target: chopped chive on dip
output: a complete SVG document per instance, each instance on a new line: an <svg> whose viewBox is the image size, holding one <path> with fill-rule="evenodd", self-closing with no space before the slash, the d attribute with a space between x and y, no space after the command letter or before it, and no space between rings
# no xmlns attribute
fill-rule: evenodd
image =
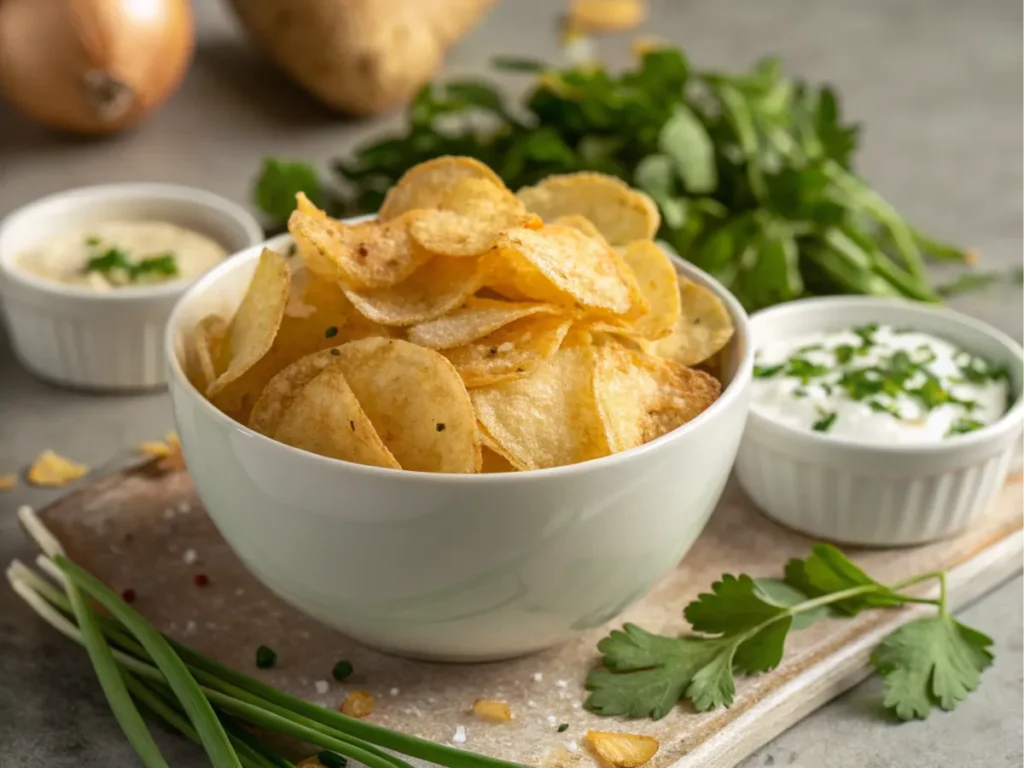
<svg viewBox="0 0 1024 768"><path fill-rule="evenodd" d="M353 674L354 669L352 664L346 660L340 660L334 664L332 671L332 676L337 681L343 681Z"/></svg>
<svg viewBox="0 0 1024 768"><path fill-rule="evenodd" d="M772 419L803 429L867 442L902 443L934 442L972 432L998 420L1013 402L1010 371L938 337L913 330L872 323L841 331L814 333L770 343L759 350L754 369L754 401L758 409Z"/></svg>
<svg viewBox="0 0 1024 768"><path fill-rule="evenodd" d="M256 666L261 669L265 669L273 667L276 662L277 655L275 651L267 646L262 645L257 648L256 655Z"/></svg>

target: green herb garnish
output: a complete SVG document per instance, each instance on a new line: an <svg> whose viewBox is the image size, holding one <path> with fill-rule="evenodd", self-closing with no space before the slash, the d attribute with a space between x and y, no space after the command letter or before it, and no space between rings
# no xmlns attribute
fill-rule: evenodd
<svg viewBox="0 0 1024 768"><path fill-rule="evenodd" d="M834 424L837 418L837 413L834 411L826 412L819 409L820 418L812 424L812 431L825 432L829 431Z"/></svg>
<svg viewBox="0 0 1024 768"><path fill-rule="evenodd" d="M277 654L274 650L264 645L260 645L257 649L255 657L257 667L261 669L265 669L273 667L276 662Z"/></svg>
<svg viewBox="0 0 1024 768"><path fill-rule="evenodd" d="M737 74L693 68L682 51L668 47L646 53L634 69L614 73L591 65L562 69L540 62L506 58L495 62L498 68L527 73L534 78L521 103L510 109L499 89L478 80L455 80L423 87L408 107L405 127L395 135L362 146L333 165L339 184L325 184L313 166L267 158L254 191L261 210L283 223L294 207L294 194L302 189L332 216L377 211L386 192L410 166L443 155L468 155L487 163L513 190L555 174L594 170L621 178L645 191L659 206L662 218L659 238L725 283L749 310L810 295L859 294L938 301L939 297L928 285L922 256L966 262L966 252L914 230L872 187L851 171L858 140L858 127L844 120L838 97L829 86L813 86L785 76L780 61L768 58Z"/></svg>
<svg viewBox="0 0 1024 768"><path fill-rule="evenodd" d="M85 237L85 242L87 246L93 247L97 246L101 243L101 239L97 236L92 235Z"/></svg>
<svg viewBox="0 0 1024 768"><path fill-rule="evenodd" d="M325 338L332 338L338 334L338 328L335 326L330 326L325 331Z"/></svg>
<svg viewBox="0 0 1024 768"><path fill-rule="evenodd" d="M557 729L556 729L558 733L563 733L568 730L570 724L566 723L562 723L558 725Z"/></svg>
<svg viewBox="0 0 1024 768"><path fill-rule="evenodd" d="M786 367L785 362L773 365L755 365L753 371L753 375L758 378L770 378L783 371Z"/></svg>
<svg viewBox="0 0 1024 768"><path fill-rule="evenodd" d="M343 681L353 674L354 669L352 664L346 660L340 660L333 665L332 674L333 678L337 681Z"/></svg>
<svg viewBox="0 0 1024 768"><path fill-rule="evenodd" d="M151 276L162 277L175 277L179 272L175 255L169 252L144 258L134 263L127 252L116 247L112 247L88 260L84 269L85 273L96 272L113 281L120 279L128 283L134 283Z"/></svg>
<svg viewBox="0 0 1024 768"><path fill-rule="evenodd" d="M844 365L850 362L853 358L856 351L856 348L851 345L845 344L836 347L832 350L835 355L837 362Z"/></svg>
<svg viewBox="0 0 1024 768"><path fill-rule="evenodd" d="M597 647L603 655L603 667L591 673L586 684L591 693L585 705L598 715L663 718L683 698L699 712L734 703L736 673L751 675L773 669L782 661L786 636L830 609L843 616L874 608L924 602L937 607L938 615L912 620L884 638L871 657L874 667L884 677L885 705L903 720L926 717L934 706L952 709L979 685L981 672L992 663L991 639L957 622L948 611L945 571L924 574L893 585L884 585L869 577L834 546L817 543L808 558L790 560L785 569L785 581L726 575L683 611L695 634L673 637L652 634L630 623L601 640ZM905 593L906 588L934 578L941 584L938 599L924 598Z"/></svg>
<svg viewBox="0 0 1024 768"><path fill-rule="evenodd" d="M960 418L950 426L945 437L969 433L983 428L985 424L977 420L965 418Z"/></svg>
<svg viewBox="0 0 1024 768"><path fill-rule="evenodd" d="M820 377L829 373L829 369L825 366L812 363L802 358L794 358L789 359L786 365L786 375L800 379L802 384L807 385L812 378Z"/></svg>

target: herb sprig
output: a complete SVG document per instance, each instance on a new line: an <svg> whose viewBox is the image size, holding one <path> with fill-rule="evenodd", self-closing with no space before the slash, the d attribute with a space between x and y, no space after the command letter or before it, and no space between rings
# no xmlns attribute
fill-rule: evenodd
<svg viewBox="0 0 1024 768"><path fill-rule="evenodd" d="M396 135L364 145L333 165L338 184L326 183L311 165L268 157L256 183L255 198L262 210L279 223L287 219L299 190L335 215L376 211L386 190L411 166L440 155L470 155L488 164L514 189L554 174L590 170L615 175L646 191L658 203L664 223L658 236L678 252L725 283L750 310L805 296L852 293L940 301L926 280L923 256L969 263L968 252L918 231L851 169L861 129L843 120L839 99L830 86L812 86L784 75L779 60L767 58L741 74L694 69L682 51L666 47L646 52L635 68L615 74L591 65L560 69L538 61L495 60L496 68L532 75L535 79L520 104L510 108L498 88L478 80L456 80L424 87L409 106L406 127Z"/></svg>
<svg viewBox="0 0 1024 768"><path fill-rule="evenodd" d="M127 251L116 247L109 247L88 259L84 269L85 273L97 272L113 282L135 283L150 277L162 278L173 277L180 274L175 254L168 252L146 257L138 261L133 261Z"/></svg>
<svg viewBox="0 0 1024 768"><path fill-rule="evenodd" d="M591 692L585 707L600 715L663 718L682 700L688 700L698 712L734 703L736 673L749 675L772 670L782 661L787 634L829 614L853 616L865 610L917 603L936 606L938 615L912 620L885 637L871 656L872 665L884 677L885 705L903 720L926 717L935 706L949 711L979 686L981 673L993 661L990 638L956 621L949 612L945 572L926 573L887 587L870 577L833 546L818 543L806 559L793 559L786 565L784 581L727 575L685 608L684 615L696 634L674 637L652 634L630 623L600 641L603 666L590 674L586 686ZM918 597L905 590L933 578L940 583L940 595L935 599Z"/></svg>

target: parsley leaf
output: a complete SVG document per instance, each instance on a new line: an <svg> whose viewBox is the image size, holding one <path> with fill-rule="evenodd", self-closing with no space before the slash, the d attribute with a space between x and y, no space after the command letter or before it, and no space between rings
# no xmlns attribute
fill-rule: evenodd
<svg viewBox="0 0 1024 768"><path fill-rule="evenodd" d="M885 703L902 720L925 719L935 705L950 711L979 685L981 672L992 663L993 655L989 649L993 641L984 634L964 626L947 614L909 622L886 637L872 655L871 660L876 669L884 677Z"/></svg>
<svg viewBox="0 0 1024 768"><path fill-rule="evenodd" d="M869 607L891 606L900 604L902 600L868 575L845 556L838 548L830 544L818 543L812 549L812 553L805 559L791 559L785 566L785 582L806 595L816 597L833 594L858 587L873 586L878 590L838 601L832 607L842 613L852 616Z"/></svg>
<svg viewBox="0 0 1024 768"><path fill-rule="evenodd" d="M129 254L122 249L112 247L88 260L84 269L85 273L98 272L107 278L115 281L119 278L128 283L134 283L147 276L152 275L159 277L172 277L179 274L177 262L174 254L169 252L144 258L137 262L131 261Z"/></svg>
<svg viewBox="0 0 1024 768"><path fill-rule="evenodd" d="M276 220L286 221L296 206L296 193L304 192L313 203L319 206L324 206L324 197L320 179L316 171L311 165L300 162L288 162L271 157L265 159L254 189L255 201L259 208Z"/></svg>

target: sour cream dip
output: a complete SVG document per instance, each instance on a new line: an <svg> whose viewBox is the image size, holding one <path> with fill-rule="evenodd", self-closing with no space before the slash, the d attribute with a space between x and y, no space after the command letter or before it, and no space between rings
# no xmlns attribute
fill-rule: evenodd
<svg viewBox="0 0 1024 768"><path fill-rule="evenodd" d="M229 254L221 244L201 233L162 221L110 221L92 226L85 230L46 239L15 257L13 265L24 271L51 281L88 287L98 291L194 278L216 265Z"/></svg>
<svg viewBox="0 0 1024 768"><path fill-rule="evenodd" d="M818 332L771 342L759 348L755 362L752 397L756 408L768 418L793 427L868 443L904 444L937 442L973 431L999 420L1008 409L1009 379L1006 371L934 335L874 323L837 332Z"/></svg>

